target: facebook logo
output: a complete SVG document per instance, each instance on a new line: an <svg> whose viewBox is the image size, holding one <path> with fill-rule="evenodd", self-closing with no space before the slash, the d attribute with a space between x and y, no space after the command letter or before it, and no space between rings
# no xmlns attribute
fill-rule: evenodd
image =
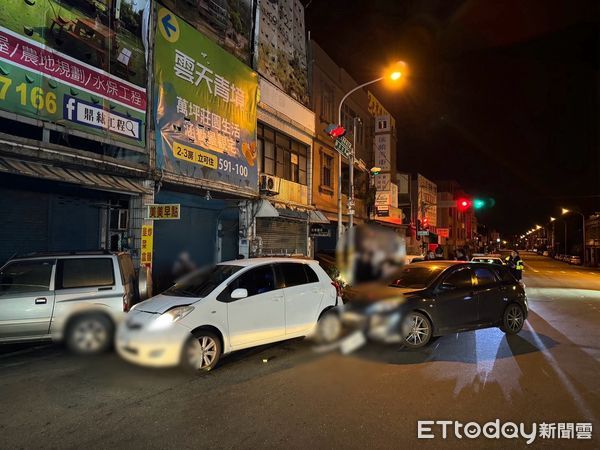
<svg viewBox="0 0 600 450"><path fill-rule="evenodd" d="M71 96L65 95L63 107L63 118L69 121L85 126L102 129L134 139L141 140L141 120L107 110L100 106L77 99Z"/></svg>

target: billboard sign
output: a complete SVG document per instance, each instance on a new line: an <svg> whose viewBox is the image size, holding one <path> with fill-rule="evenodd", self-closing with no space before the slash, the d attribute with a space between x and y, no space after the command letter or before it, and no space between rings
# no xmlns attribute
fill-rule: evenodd
<svg viewBox="0 0 600 450"><path fill-rule="evenodd" d="M250 46L254 21L253 10L255 0L221 0L217 1L189 0L161 0L162 4L168 9L172 11L203 34L247 64L250 64L251 50Z"/></svg>
<svg viewBox="0 0 600 450"><path fill-rule="evenodd" d="M4 1L0 18L0 109L18 115L49 122L140 147L145 148L146 84L146 57L143 32L149 2L130 0L115 2L63 2L55 0L39 0L35 2Z"/></svg>
<svg viewBox="0 0 600 450"><path fill-rule="evenodd" d="M154 61L156 106L156 165L166 172L193 178L211 181L214 187L226 187L252 194L258 192L258 173L256 161L256 116L258 77L250 68L166 8L161 7L158 11Z"/></svg>

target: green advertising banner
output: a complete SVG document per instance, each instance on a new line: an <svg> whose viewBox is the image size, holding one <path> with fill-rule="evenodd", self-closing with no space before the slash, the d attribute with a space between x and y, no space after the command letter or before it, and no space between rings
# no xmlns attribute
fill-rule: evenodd
<svg viewBox="0 0 600 450"><path fill-rule="evenodd" d="M257 74L232 55L167 9L158 7L155 49L156 138L157 167L171 173L211 181L215 186L232 187L239 191L254 194L258 188L258 173L256 161L256 116L258 85Z"/></svg>
<svg viewBox="0 0 600 450"><path fill-rule="evenodd" d="M142 35L144 24L144 14L149 6L149 1L125 0L2 0L0 10L0 109L23 116L50 122L144 148L145 144L146 90L146 57Z"/></svg>

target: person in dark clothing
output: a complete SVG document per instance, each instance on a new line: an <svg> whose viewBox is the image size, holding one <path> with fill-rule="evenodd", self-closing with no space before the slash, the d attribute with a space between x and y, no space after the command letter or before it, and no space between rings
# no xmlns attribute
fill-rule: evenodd
<svg viewBox="0 0 600 450"><path fill-rule="evenodd" d="M444 259L444 251L441 245L439 243L435 250L435 259L440 260Z"/></svg>
<svg viewBox="0 0 600 450"><path fill-rule="evenodd" d="M464 250L458 249L457 249L455 254L456 256L456 260L461 261L468 261L467 257L466 256L463 251Z"/></svg>

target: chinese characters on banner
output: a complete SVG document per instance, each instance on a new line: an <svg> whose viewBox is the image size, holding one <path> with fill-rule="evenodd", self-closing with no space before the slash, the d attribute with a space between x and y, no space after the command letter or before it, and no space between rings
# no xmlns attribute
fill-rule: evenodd
<svg viewBox="0 0 600 450"><path fill-rule="evenodd" d="M147 219L158 220L169 220L180 219L180 204L149 204L147 206L148 210Z"/></svg>
<svg viewBox="0 0 600 450"><path fill-rule="evenodd" d="M152 268L153 250L153 225L142 225L141 251L141 255L140 262L142 266L148 267Z"/></svg>
<svg viewBox="0 0 600 450"><path fill-rule="evenodd" d="M103 13L90 15L66 3L57 10L53 5L53 0L34 2L3 2L4 14L0 16L0 109L24 116L55 123L95 135L145 148L146 78L146 57L141 33L144 9L148 7L146 1L121 0L120 9L111 8ZM10 18L16 16L23 19L15 21Z"/></svg>
<svg viewBox="0 0 600 450"><path fill-rule="evenodd" d="M155 76L157 99L156 127L157 131L157 166L166 172L211 181L218 186L254 194L258 188L258 174L256 160L256 113L258 84L256 73L222 48L167 9L161 7L158 11L155 51Z"/></svg>

